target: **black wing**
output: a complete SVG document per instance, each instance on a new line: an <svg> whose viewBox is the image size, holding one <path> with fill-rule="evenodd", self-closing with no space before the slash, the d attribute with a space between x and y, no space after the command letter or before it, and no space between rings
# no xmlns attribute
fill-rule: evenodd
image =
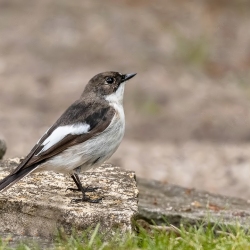
<svg viewBox="0 0 250 250"><path fill-rule="evenodd" d="M78 100L67 109L63 114L50 129L46 132L21 163L11 174L14 174L21 170L29 167L32 165L38 165L46 160L51 157L61 152L71 146L81 143L102 132L108 127L113 118L115 114L115 109L107 103L89 102L85 102ZM74 124L82 124L89 124L90 127L88 132L80 135L76 135L68 134L61 140L55 144L51 147L43 151L42 150L44 146L43 143L53 132L57 127L64 126Z"/></svg>

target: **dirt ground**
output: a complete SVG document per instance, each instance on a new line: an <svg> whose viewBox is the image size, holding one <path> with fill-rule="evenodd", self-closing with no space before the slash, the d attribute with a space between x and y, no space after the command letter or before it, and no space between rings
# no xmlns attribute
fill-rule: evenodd
<svg viewBox="0 0 250 250"><path fill-rule="evenodd" d="M39 138L58 117L80 94L91 77L100 72L111 70L127 73L138 72L137 76L127 84L124 102L126 117L126 134L122 145L110 161L118 164L125 168L135 170L139 176L175 183L184 186L201 188L210 191L242 197L250 199L250 184L248 180L250 175L250 69L250 2L245 0L182 0L172 1L124 0L118 1L42 0L0 0L0 137L6 140L8 147L7 157L26 155Z"/></svg>

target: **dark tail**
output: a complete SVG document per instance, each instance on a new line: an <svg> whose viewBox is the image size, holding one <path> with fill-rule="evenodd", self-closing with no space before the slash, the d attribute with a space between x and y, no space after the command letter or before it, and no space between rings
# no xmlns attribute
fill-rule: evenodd
<svg viewBox="0 0 250 250"><path fill-rule="evenodd" d="M36 164L34 165L32 165L26 168L21 169L15 173L13 175L12 173L7 176L2 180L0 182L0 191L3 191L10 187L22 178L32 172L38 165Z"/></svg>

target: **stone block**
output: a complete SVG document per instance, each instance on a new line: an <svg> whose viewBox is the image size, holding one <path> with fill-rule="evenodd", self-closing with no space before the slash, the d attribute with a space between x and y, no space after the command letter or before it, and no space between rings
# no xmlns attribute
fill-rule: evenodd
<svg viewBox="0 0 250 250"><path fill-rule="evenodd" d="M23 235L36 236L50 238L55 234L58 228L63 228L66 233L70 233L74 230L79 232L88 228L93 228L100 224L100 232L107 233L111 235L118 231L123 232L132 230L132 221L138 211L138 191L135 179L135 173L131 171L126 171L110 164L104 164L91 172L87 172L79 176L84 186L99 187L98 191L87 194L93 198L103 197L102 201L98 204L85 202L75 203L70 202L75 198L81 198L81 193L77 192L67 191L68 187L75 187L73 180L68 176L52 172L43 172L31 174L24 178L7 190L0 194L0 232L5 233L12 233L16 235ZM7 175L11 168L15 168L20 161L19 157L0 162L0 179Z"/></svg>

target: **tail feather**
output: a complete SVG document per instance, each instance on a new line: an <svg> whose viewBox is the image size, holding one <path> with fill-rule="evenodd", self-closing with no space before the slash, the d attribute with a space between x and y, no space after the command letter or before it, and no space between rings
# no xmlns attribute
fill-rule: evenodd
<svg viewBox="0 0 250 250"><path fill-rule="evenodd" d="M26 168L21 169L17 172L13 174L10 174L0 181L0 192L5 190L9 188L14 184L25 176L29 174L30 173L35 170L35 168L39 165L37 164L33 165L32 165Z"/></svg>

